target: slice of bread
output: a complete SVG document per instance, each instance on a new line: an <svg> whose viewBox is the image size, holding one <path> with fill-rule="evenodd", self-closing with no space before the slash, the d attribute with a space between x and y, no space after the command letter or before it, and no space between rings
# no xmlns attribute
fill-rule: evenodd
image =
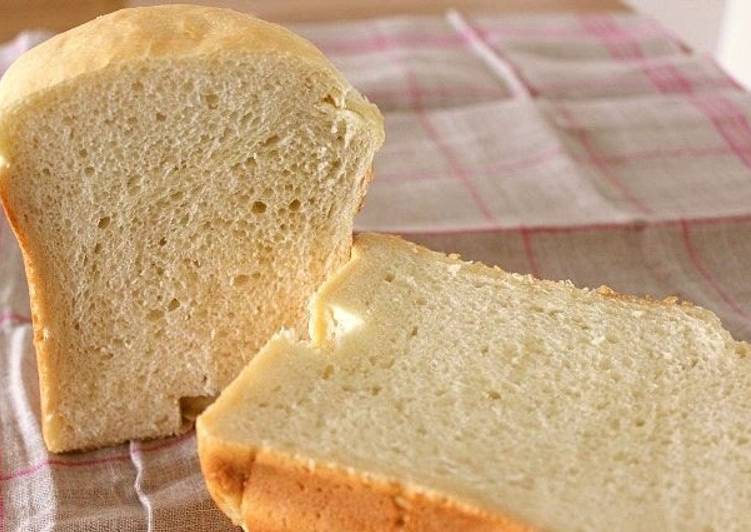
<svg viewBox="0 0 751 532"><path fill-rule="evenodd" d="M607 289L585 290L566 282L542 281L433 252L393 237L364 234L356 238L352 260L324 285L312 301L311 344L297 342L288 333L274 337L197 421L199 453L206 482L216 502L236 522L252 530L739 530L751 528L751 350L746 343L734 341L713 313L689 304L624 296Z"/></svg>
<svg viewBox="0 0 751 532"><path fill-rule="evenodd" d="M322 281L349 257L353 217L364 197L373 157L384 138L382 119L377 109L358 94L313 45L280 27L229 10L178 5L120 10L53 38L22 56L0 82L0 153L4 161L0 184L3 204L24 255L30 290L41 386L44 433L48 448L57 451L104 445L132 438L178 433L184 421L235 377L247 360L280 327L304 324L307 299Z"/></svg>

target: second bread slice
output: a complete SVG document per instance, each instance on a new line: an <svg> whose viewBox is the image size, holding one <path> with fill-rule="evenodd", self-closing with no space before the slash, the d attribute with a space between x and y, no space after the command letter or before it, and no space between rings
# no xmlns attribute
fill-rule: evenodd
<svg viewBox="0 0 751 532"><path fill-rule="evenodd" d="M235 522L261 530L519 530L527 527L556 530L739 530L751 527L751 405L751 361L748 344L734 341L713 313L692 305L622 296L606 289L581 290L568 283L543 281L449 258L390 236L364 235L356 239L353 259L320 290L313 303L312 344L299 343L287 334L275 337L198 421L199 454L208 486L216 501Z"/></svg>

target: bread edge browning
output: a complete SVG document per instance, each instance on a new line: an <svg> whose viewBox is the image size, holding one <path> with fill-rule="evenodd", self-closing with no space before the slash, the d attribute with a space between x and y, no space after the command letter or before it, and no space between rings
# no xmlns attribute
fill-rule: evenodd
<svg viewBox="0 0 751 532"><path fill-rule="evenodd" d="M10 67L0 88L0 94L6 99L0 105L12 107L21 99L74 79L81 75L98 71L109 66L136 61L164 58L192 57L232 52L278 52L313 62L333 73L343 82L343 77L328 61L322 52L307 40L279 25L258 18L252 15L225 8L186 4L169 4L120 9L93 19L53 37L26 52Z"/></svg>
<svg viewBox="0 0 751 532"><path fill-rule="evenodd" d="M44 298L43 280L38 272L27 235L22 231L8 197L6 182L11 168L4 164L0 157L0 200L11 230L15 236L19 246L22 257L28 285L33 333L33 343L36 353L41 403L41 421L43 437L48 449L52 452L62 452L67 450L65 444L54 435L58 428L51 410L51 405L55 404L57 399L54 393L56 377L50 362L51 352L43 338L47 321L48 307L45 303Z"/></svg>
<svg viewBox="0 0 751 532"><path fill-rule="evenodd" d="M96 18L51 38L26 52L14 62L0 79L0 154L8 155L8 137L17 110L25 104L34 104L55 87L71 84L79 78L111 68L154 61L170 61L189 58L214 58L233 54L243 55L264 53L292 57L327 72L345 92L337 106L350 111L374 126L375 145L381 147L385 137L383 118L378 108L350 86L342 74L315 45L284 27L232 9L188 4L167 4L167 5L124 8Z"/></svg>
<svg viewBox="0 0 751 532"><path fill-rule="evenodd" d="M218 506L235 524L252 531L347 530L356 532L453 530L511 532L533 531L537 529L507 516L494 514L443 495L409 487L398 481L373 476L331 465L317 464L311 460L293 457L283 452L223 442L213 437L200 427L199 417L198 444L201 469L210 494Z"/></svg>

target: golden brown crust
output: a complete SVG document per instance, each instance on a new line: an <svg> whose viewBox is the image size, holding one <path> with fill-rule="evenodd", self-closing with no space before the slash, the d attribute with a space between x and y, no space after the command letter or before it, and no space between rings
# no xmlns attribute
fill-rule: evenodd
<svg viewBox="0 0 751 532"><path fill-rule="evenodd" d="M203 427L203 418L199 416L196 422L197 443L201 469L208 491L219 508L237 525L241 524L242 518L240 512L245 483L248 475L252 469L256 454L250 449L221 442L207 435L207 431Z"/></svg>
<svg viewBox="0 0 751 532"><path fill-rule="evenodd" d="M232 52L279 52L314 61L329 70L334 71L322 53L307 41L279 26L228 9L191 5L165 5L150 7L123 9L95 19L52 38L26 53L11 66L0 84L0 101L3 107L9 107L35 93L113 65L142 60L195 56Z"/></svg>
<svg viewBox="0 0 751 532"><path fill-rule="evenodd" d="M256 452L249 448L218 442L207 434L199 419L198 442L201 467L210 493L218 505L235 523L255 532L342 531L363 532L392 530L421 532L447 530L510 532L530 531L535 529L509 517L490 513L448 497L408 488L399 482L372 478L362 474L320 464L312 466L278 452L266 450Z"/></svg>
<svg viewBox="0 0 751 532"><path fill-rule="evenodd" d="M0 165L0 202L4 211L10 227L16 238L22 255L29 291L32 323L34 332L33 339L37 361L41 401L42 420L41 420L43 437L49 450L53 452L60 452L66 449L66 443L58 440L58 436L61 432L58 427L60 420L55 416L53 407L57 401L54 391L58 389L56 382L56 374L52 366L52 346L43 339L44 331L44 324L49 323L47 307L43 298L45 291L43 287L43 281L35 265L34 254L27 234L22 231L5 186L6 172L10 171L8 167Z"/></svg>
<svg viewBox="0 0 751 532"><path fill-rule="evenodd" d="M379 146L383 141L383 120L377 108L351 88L343 77L314 45L283 27L228 9L194 5L175 4L123 9L97 18L87 23L55 36L22 55L8 70L0 81L0 121L7 119L18 105L57 86L71 82L81 76L94 73L108 67L130 63L189 57L268 53L284 55L307 61L328 72L338 80L346 95L346 107L372 123L381 125L377 133ZM0 126L0 154L6 151L3 135L7 134L8 124Z"/></svg>

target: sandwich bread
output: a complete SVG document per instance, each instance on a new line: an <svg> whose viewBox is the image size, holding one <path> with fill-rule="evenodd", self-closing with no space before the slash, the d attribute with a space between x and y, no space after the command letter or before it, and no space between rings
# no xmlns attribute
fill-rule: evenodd
<svg viewBox="0 0 751 532"><path fill-rule="evenodd" d="M276 335L197 421L200 461L211 494L230 519L250 530L411 530L513 531L522 530L748 530L751 524L751 351L746 343L735 341L711 312L690 304L620 295L608 289L584 290L565 282L542 281L436 253L394 237L364 234L356 238L351 261L323 285L311 303L310 342L301 342L288 332Z"/></svg>
<svg viewBox="0 0 751 532"><path fill-rule="evenodd" d="M129 439L171 435L181 430L237 373L278 328L304 325L307 300L320 283L349 257L353 217L364 197L374 154L384 139L382 119L377 109L356 92L314 46L283 28L231 10L184 5L123 9L56 36L25 54L7 72L0 83L0 197L24 256L29 285L42 398L43 433L50 451L62 451L100 446Z"/></svg>

